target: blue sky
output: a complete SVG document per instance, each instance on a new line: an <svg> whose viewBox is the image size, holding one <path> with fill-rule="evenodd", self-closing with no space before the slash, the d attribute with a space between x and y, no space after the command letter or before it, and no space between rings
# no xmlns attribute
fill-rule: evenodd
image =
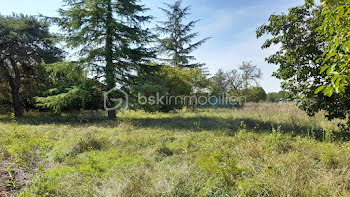
<svg viewBox="0 0 350 197"><path fill-rule="evenodd" d="M195 29L200 32L202 37L212 37L210 40L197 50L194 54L198 61L206 63L211 73L215 73L220 68L226 71L239 68L238 67L242 61L251 61L262 69L264 74L263 79L260 84L267 92L275 92L280 90L280 81L270 75L278 68L276 65L270 65L265 62L265 58L277 50L277 46L271 49L263 50L260 48L265 39L257 39L255 33L257 27L267 22L270 15L285 12L291 7L303 4L304 0L206 0L183 0L183 4L192 6L192 14L189 19L202 19ZM13 0L2 2L0 9L0 14L5 15L13 13L24 13L30 15L35 15L40 14L48 16L57 16L57 10L62 6L62 0ZM151 9L150 14L156 17L156 20L163 20L164 17L157 7L163 6L163 2L171 3L175 0L144 0L141 2Z"/></svg>

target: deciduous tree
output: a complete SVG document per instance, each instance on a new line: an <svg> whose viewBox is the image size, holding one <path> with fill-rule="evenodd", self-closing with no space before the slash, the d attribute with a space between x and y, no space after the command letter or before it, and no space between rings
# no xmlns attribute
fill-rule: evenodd
<svg viewBox="0 0 350 197"><path fill-rule="evenodd" d="M258 80L262 78L262 72L260 68L258 66L254 65L250 62L243 62L239 68L239 71L240 69L242 73L241 77L243 81L243 85L245 89L247 89L252 86L252 83L255 83L255 85L259 85Z"/></svg>
<svg viewBox="0 0 350 197"><path fill-rule="evenodd" d="M325 95L321 92L314 94L319 87L332 83L332 79L327 77L327 73L322 72L325 65L329 65L334 60L322 61L318 61L324 57L323 55L329 44L327 40L318 30L322 24L324 19L321 6L313 7L308 4L291 8L287 14L275 15L271 16L268 23L260 27L257 31L257 36L260 37L267 34L273 37L266 40L262 48L268 48L275 44L280 44L280 49L274 54L266 59L268 62L279 66L279 68L273 75L282 80L282 88L288 91L288 98L293 99L302 99L307 101L301 103L300 107L308 112L310 116L321 110L326 110L328 119L341 118L346 118L350 112L350 99L349 87L345 87L344 92L340 94Z"/></svg>

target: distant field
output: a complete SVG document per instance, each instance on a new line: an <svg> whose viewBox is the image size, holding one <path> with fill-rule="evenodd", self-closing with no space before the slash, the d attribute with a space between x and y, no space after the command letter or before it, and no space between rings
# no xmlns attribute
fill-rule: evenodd
<svg viewBox="0 0 350 197"><path fill-rule="evenodd" d="M169 114L159 113L152 114L139 111L128 111L120 112L118 121L112 122L106 121L101 113L59 116L30 113L21 119L13 120L5 115L0 118L0 196L7 196L19 194L23 196L175 196L350 196L350 134L342 132L337 128L337 121L329 122L320 113L311 118L292 104L247 104L243 109L200 109L194 112L187 110Z"/></svg>

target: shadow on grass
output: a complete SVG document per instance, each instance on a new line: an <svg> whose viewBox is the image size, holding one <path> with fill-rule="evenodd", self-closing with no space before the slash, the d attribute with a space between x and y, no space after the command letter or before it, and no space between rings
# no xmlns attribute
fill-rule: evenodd
<svg viewBox="0 0 350 197"><path fill-rule="evenodd" d="M63 125L68 125L77 126L81 125L90 124L96 125L110 123L104 115L105 114L99 113L101 112L97 112L95 113L79 113L65 114L43 113L29 113L22 117L18 118L15 119L18 124L29 125L52 124ZM4 116L0 116L0 122L7 123L13 122L12 121L10 117L11 116L7 116L3 115Z"/></svg>
<svg viewBox="0 0 350 197"><path fill-rule="evenodd" d="M238 118L234 119L230 118L223 118L202 116L194 117L184 117L178 116L159 118L121 118L116 121L109 121L103 113L98 112L94 113L70 114L63 115L51 114L36 114L38 113L29 114L16 120L17 124L29 125L52 124L78 126L92 126L108 128L112 128L116 126L121 122L128 122L139 128L161 128L169 130L188 130L193 132L210 131L216 132L221 131L226 132L229 136L240 130L243 123L248 131L259 133L271 133L273 129L279 129L281 133L290 134L296 136L311 137L322 142L325 138L325 133L319 128L313 128L310 126L288 124L286 123L278 124L274 122L265 121L249 118ZM333 140L340 141L350 141L350 132L338 132L333 134ZM0 122L10 123L11 119L7 116L0 116Z"/></svg>
<svg viewBox="0 0 350 197"><path fill-rule="evenodd" d="M322 141L325 139L325 133L319 128L314 128L306 126L295 125L283 123L279 124L272 122L267 121L267 122L259 120L248 118L235 119L229 118L205 117L192 117L188 118L176 117L171 117L167 118L154 118L132 119L128 120L136 126L143 128L162 128L170 130L184 129L194 131L192 132L209 131L222 131L226 132L230 134L234 133L240 130L243 125L245 125L245 128L249 131L259 133L271 133L273 129L277 130L278 129L281 133L290 134L293 136L301 136L306 137L306 136L314 138L317 140ZM350 137L350 132L338 132L333 134L333 140L339 141L349 141Z"/></svg>

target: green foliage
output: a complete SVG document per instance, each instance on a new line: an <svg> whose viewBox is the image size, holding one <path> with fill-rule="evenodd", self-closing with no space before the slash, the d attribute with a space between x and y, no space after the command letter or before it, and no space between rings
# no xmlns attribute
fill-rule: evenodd
<svg viewBox="0 0 350 197"><path fill-rule="evenodd" d="M3 16L0 15L0 46L1 50L0 55L0 74L1 78L0 82L4 88L5 97L11 97L11 101L13 110L17 116L22 116L24 107L29 108L33 105L33 97L40 94L47 81L46 75L42 72L43 70L41 63L51 63L57 61L61 58L62 53L60 49L56 48L53 40L54 36L50 34L48 23L39 20L35 17L21 15ZM25 83L26 88L23 88Z"/></svg>
<svg viewBox="0 0 350 197"><path fill-rule="evenodd" d="M193 76L198 73L194 70L186 70L179 67L164 66L160 73L161 78L167 80L165 81L161 80L169 90L169 95L175 95L173 96L181 95L183 96L190 95L192 91L193 86L191 82L192 82Z"/></svg>
<svg viewBox="0 0 350 197"><path fill-rule="evenodd" d="M35 66L42 61L35 61L36 64L34 65L29 64L28 60L38 60L38 58L42 58L45 63L51 63L57 61L61 56L61 51L54 46L54 37L49 31L49 23L40 20L34 16L16 15L10 16L1 16L0 19L0 43L8 53L10 51L12 56L17 55L22 57L26 57L26 59L21 60L23 64L28 64L26 66ZM15 53L14 55L13 51L14 47L20 47L25 51ZM33 52L33 51L37 52L30 55L25 54L24 52ZM39 43L45 46L37 45ZM32 44L36 42L36 45Z"/></svg>
<svg viewBox="0 0 350 197"><path fill-rule="evenodd" d="M142 15L149 9L139 4L137 0L95 0L83 1L65 0L66 5L65 8L60 10L61 18L57 19L58 23L64 32L64 39L68 47L78 48L81 56L80 61L87 65L92 73L96 74L96 77L102 77L105 81L108 90L113 89L117 83L121 86L129 85L134 77L134 74L138 72L140 68L148 65L149 59L154 57L154 51L145 47L152 40L152 35L149 30L144 28L144 24L150 21L151 17ZM116 114L115 110L109 110L107 116L111 119L115 119ZM108 101L106 106L112 107L113 103Z"/></svg>
<svg viewBox="0 0 350 197"><path fill-rule="evenodd" d="M317 60L322 67L320 72L328 74L326 78L332 80L327 80L328 83L319 87L315 92L316 94L321 91L327 96L332 96L333 93L344 94L348 87L350 82L350 65L349 67L350 59L350 35L349 31L350 25L350 1L348 0L333 1L327 0L329 1L323 1L323 6L322 13L323 21L317 29L323 39L325 39L327 44L325 48L322 56Z"/></svg>
<svg viewBox="0 0 350 197"><path fill-rule="evenodd" d="M239 71L235 70L235 69L229 72L225 72L220 69L211 79L210 90L211 95L216 96L220 96L233 97L237 99L236 102L258 102L266 100L266 93L263 88L259 87L254 87L254 85L259 85L258 80L262 77L262 73L260 69L256 66L255 66L250 62L243 62L241 66L239 67Z"/></svg>
<svg viewBox="0 0 350 197"><path fill-rule="evenodd" d="M210 38L206 38L196 42L193 42L194 39L199 36L199 32L193 33L191 32L195 26L200 20L191 21L185 24L184 20L188 17L190 8L189 6L182 9L182 0L177 0L173 5L165 4L168 9L160 8L166 14L167 20L162 22L160 26L157 26L157 29L160 33L165 35L166 38L158 39L160 44L159 48L160 52L167 54L171 59L165 59L167 63L171 64L173 66L178 66L182 68L197 68L202 66L204 64L196 63L190 63L195 60L195 57L190 55L193 51L206 42Z"/></svg>
<svg viewBox="0 0 350 197"><path fill-rule="evenodd" d="M253 88L237 90L231 89L228 94L229 96L240 97L242 100L242 102L246 101L247 102L261 102L266 100L267 96L266 92L265 91L262 87L253 87ZM245 98L245 100L242 99Z"/></svg>
<svg viewBox="0 0 350 197"><path fill-rule="evenodd" d="M266 95L266 99L268 102L272 102L273 103L278 102L282 100L285 100L286 98L287 92L283 91L279 91L281 92L275 92L269 93Z"/></svg>
<svg viewBox="0 0 350 197"><path fill-rule="evenodd" d="M193 69L189 70L178 67L162 66L162 67L153 69L152 71L143 72L144 74L138 76L137 82L133 88L133 94L135 98L140 96L148 99L146 104L142 105L134 106L143 109L147 111L156 111L169 112L177 109L181 109L186 103L185 103L183 98L192 96L196 94L200 94L200 90L208 85L208 81L200 69ZM152 102L151 99L154 100L157 98L162 98L160 103ZM188 98L187 104L191 104ZM168 99L168 104L166 101L166 96ZM134 103L139 103L138 101L134 101ZM141 102L145 101L143 98Z"/></svg>
<svg viewBox="0 0 350 197"><path fill-rule="evenodd" d="M53 64L49 64L45 65L46 72L48 73L52 84L57 87L57 86L68 87L73 85L77 85L81 83L85 80L87 79L87 73L84 69L83 66L76 62L62 61L64 62L58 62Z"/></svg>
<svg viewBox="0 0 350 197"><path fill-rule="evenodd" d="M282 88L288 91L288 99L305 99L306 101L301 103L300 107L306 111L310 115L315 115L318 111L323 110L327 112L326 116L330 119L339 118L346 118L350 111L349 91L346 91L347 87L344 86L345 90L342 94L331 94L334 90L330 87L325 88L327 85L332 83L332 79L328 77L325 67L334 58L324 59L326 61L320 61L324 56L324 49L330 46L327 38L322 35L319 29L324 20L323 10L320 6L316 7L311 7L310 5L298 6L300 7L291 8L287 14L273 15L269 18L269 23L260 27L257 32L257 36L260 37L266 34L272 35L272 38L266 40L262 48L268 48L275 44L281 44L280 50L273 55L267 58L268 63L279 65L279 69L273 75L282 80ZM327 95L320 92L323 88Z"/></svg>
<svg viewBox="0 0 350 197"><path fill-rule="evenodd" d="M249 93L247 95L247 102L258 102L265 101L267 96L266 92L265 91L262 87L254 87L250 89L249 88Z"/></svg>
<svg viewBox="0 0 350 197"><path fill-rule="evenodd" d="M87 78L87 74L79 64L72 62L61 62L53 64L47 65L47 72L49 75L51 84L53 88L49 89L42 97L36 97L37 107L48 109L57 113L64 112L62 111L69 112L76 111L81 109L86 110L94 110L101 109L103 105L103 101L102 86L98 81Z"/></svg>
<svg viewBox="0 0 350 197"><path fill-rule="evenodd" d="M64 112L69 112L83 110L97 110L102 108L103 100L103 95L100 86L101 85L99 82L91 80L86 80L81 84L77 86L73 86L69 88L65 88L62 93L61 89L50 89L47 97L36 97L37 106L46 109L48 109L57 113Z"/></svg>
<svg viewBox="0 0 350 197"><path fill-rule="evenodd" d="M211 95L219 96L225 94L228 90L228 82L225 74L223 70L219 69L217 73L212 77L211 82L210 89Z"/></svg>
<svg viewBox="0 0 350 197"><path fill-rule="evenodd" d="M22 110L30 111L31 110L35 110L38 108L34 105L36 103L34 98L37 96L42 96L46 90L52 86L50 82L48 73L45 70L45 65L38 65L31 71L31 74L26 76L21 79L21 84L25 84L25 87L20 88L19 95ZM13 112L12 94L11 89L5 77L0 80L0 113L9 113Z"/></svg>
<svg viewBox="0 0 350 197"><path fill-rule="evenodd" d="M11 97L10 93L7 88L8 85L7 84L3 78L1 78L0 81L0 114L2 114L7 113L11 111Z"/></svg>

